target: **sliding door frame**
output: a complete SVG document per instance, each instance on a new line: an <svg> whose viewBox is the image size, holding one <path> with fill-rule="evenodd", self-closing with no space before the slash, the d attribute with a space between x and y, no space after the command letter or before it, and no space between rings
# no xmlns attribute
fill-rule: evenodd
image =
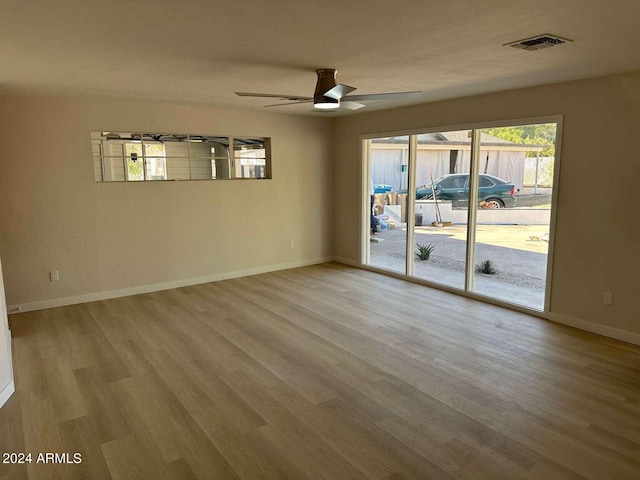
<svg viewBox="0 0 640 480"><path fill-rule="evenodd" d="M407 208L406 206L407 220L406 251L405 253L406 269L405 267L406 276L413 277L414 256L415 220L415 202L411 202L407 200ZM417 135L409 135L409 142L408 175L408 182L407 191L409 192L407 198L415 198L416 181L415 174L416 170L417 148Z"/></svg>
<svg viewBox="0 0 640 480"><path fill-rule="evenodd" d="M469 186L468 199L467 222L466 252L465 263L465 277L464 290L468 292L473 290L475 274L474 268L475 262L476 230L477 212L477 208L472 208L472 206L478 205L478 192L477 185L478 181L477 176L478 175L481 137L479 129L472 129L471 156L469 175Z"/></svg>

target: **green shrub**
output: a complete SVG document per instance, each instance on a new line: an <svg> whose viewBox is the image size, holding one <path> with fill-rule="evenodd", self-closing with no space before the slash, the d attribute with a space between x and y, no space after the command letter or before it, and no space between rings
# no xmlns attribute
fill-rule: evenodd
<svg viewBox="0 0 640 480"><path fill-rule="evenodd" d="M416 255L419 259L424 261L429 260L431 254L435 247L433 244L419 244L418 242L417 246L418 252L417 250Z"/></svg>
<svg viewBox="0 0 640 480"><path fill-rule="evenodd" d="M490 260L486 260L482 261L476 265L476 272L478 273L482 273L490 275L495 274L498 272L498 271L494 263Z"/></svg>

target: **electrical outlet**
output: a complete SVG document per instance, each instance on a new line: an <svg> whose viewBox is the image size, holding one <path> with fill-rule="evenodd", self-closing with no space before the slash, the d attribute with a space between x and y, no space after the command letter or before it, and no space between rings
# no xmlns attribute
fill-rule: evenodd
<svg viewBox="0 0 640 480"><path fill-rule="evenodd" d="M603 297L603 302L604 304L609 306L613 305L613 293L611 292L604 292Z"/></svg>
<svg viewBox="0 0 640 480"><path fill-rule="evenodd" d="M289 243L289 247L290 249L294 249L295 247L295 243L292 239Z"/></svg>
<svg viewBox="0 0 640 480"><path fill-rule="evenodd" d="M51 271L50 272L50 280L51 282L55 282L59 281L59 271L55 270Z"/></svg>

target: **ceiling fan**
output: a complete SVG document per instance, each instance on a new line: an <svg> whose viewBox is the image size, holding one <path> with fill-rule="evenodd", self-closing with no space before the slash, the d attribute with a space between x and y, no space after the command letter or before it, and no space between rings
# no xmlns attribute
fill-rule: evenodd
<svg viewBox="0 0 640 480"><path fill-rule="evenodd" d="M291 95L242 92L234 92L239 96L257 97L278 98L288 103L279 103L264 106L269 107L309 103L313 102L313 108L322 111L329 111L340 109L357 110L365 106L361 102L383 100L391 100L411 98L420 96L422 92L418 91L357 95L348 95L357 88L342 84L336 84L336 69L316 69L317 79L316 86L313 97Z"/></svg>

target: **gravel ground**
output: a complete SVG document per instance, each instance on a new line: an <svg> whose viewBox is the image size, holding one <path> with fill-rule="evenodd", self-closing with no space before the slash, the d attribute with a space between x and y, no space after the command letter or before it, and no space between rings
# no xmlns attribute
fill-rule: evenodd
<svg viewBox="0 0 640 480"><path fill-rule="evenodd" d="M476 272L476 276L496 279L508 283L531 288L536 289L544 290L546 284L541 279L525 275L510 272L500 271L499 265L496 266L498 273L490 275ZM440 268L444 268L450 270L464 272L464 262L462 261L441 257L433 256L428 261L429 264ZM420 260L416 260L416 262L421 262Z"/></svg>
<svg viewBox="0 0 640 480"><path fill-rule="evenodd" d="M546 284L541 279L525 275L510 272L500 271L499 265L496 265L497 273L491 275L476 272L476 276L494 279L508 283L530 288L544 290ZM453 271L464 272L465 266L463 261L443 257L431 256L427 263L428 265ZM404 261L404 256L400 254L393 254L392 256L400 260ZM423 262L416 258L416 265Z"/></svg>
<svg viewBox="0 0 640 480"><path fill-rule="evenodd" d="M477 273L476 276L542 291L545 287L546 255L541 253L547 249L545 242L533 242L528 240L530 234L538 231L539 227L512 226L482 226L482 235L494 244L479 244L476 253L479 259L490 259L495 261L498 272L492 275ZM424 229L416 230L416 243L432 243L437 248L426 263L415 258L415 266L439 268L455 272L464 272L465 238L466 227L455 226L436 230ZM399 230L381 231L379 236L385 239L383 243L371 244L372 260L375 256L384 264L384 256L401 269L404 262L404 255L406 232Z"/></svg>

